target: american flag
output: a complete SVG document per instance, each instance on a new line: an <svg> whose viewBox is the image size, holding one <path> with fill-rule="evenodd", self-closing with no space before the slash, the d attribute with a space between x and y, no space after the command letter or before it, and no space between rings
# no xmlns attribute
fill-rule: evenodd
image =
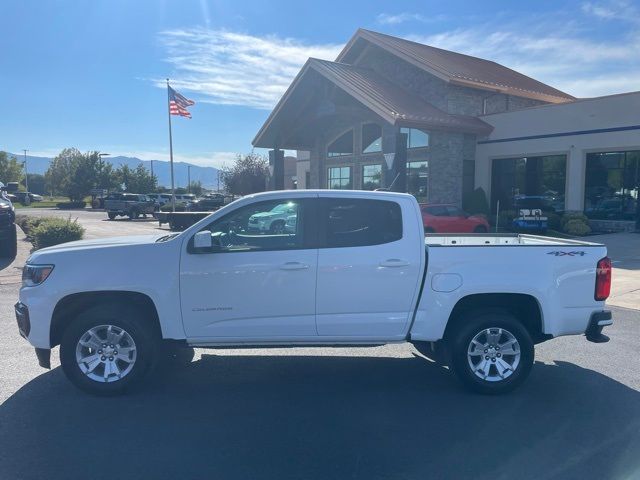
<svg viewBox="0 0 640 480"><path fill-rule="evenodd" d="M184 117L191 118L191 114L186 108L195 104L195 102L191 100L186 98L169 86L169 106L170 114Z"/></svg>

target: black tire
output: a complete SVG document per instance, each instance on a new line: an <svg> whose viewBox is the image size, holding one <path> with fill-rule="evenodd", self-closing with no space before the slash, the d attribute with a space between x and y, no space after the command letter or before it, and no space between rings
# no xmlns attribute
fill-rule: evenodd
<svg viewBox="0 0 640 480"><path fill-rule="evenodd" d="M17 254L17 232L16 225L12 224L7 228L5 232L0 232L0 258L15 258Z"/></svg>
<svg viewBox="0 0 640 480"><path fill-rule="evenodd" d="M434 229L431 227L425 227L424 230L425 233L435 233L435 229Z"/></svg>
<svg viewBox="0 0 640 480"><path fill-rule="evenodd" d="M139 215L137 211L135 210L131 210L127 215L131 221L132 220L137 219Z"/></svg>
<svg viewBox="0 0 640 480"><path fill-rule="evenodd" d="M98 305L87 310L78 315L67 328L63 335L60 347L60 359L63 370L68 379L78 388L88 393L101 396L110 396L120 394L126 390L138 384L153 367L159 355L160 341L159 335L147 315L133 308L115 305ZM133 340L135 344L136 356L130 371L121 378L106 383L92 379L83 373L76 359L76 348L80 340L90 329L103 325L111 325L125 331ZM100 364L94 372L100 373Z"/></svg>
<svg viewBox="0 0 640 480"><path fill-rule="evenodd" d="M479 225L475 227L473 231L475 233L486 233L488 232L487 228L483 225Z"/></svg>
<svg viewBox="0 0 640 480"><path fill-rule="evenodd" d="M502 311L487 311L470 316L462 321L448 339L453 370L467 389L483 394L501 394L511 391L520 385L528 376L534 363L534 345L528 330L512 315ZM520 347L520 359L515 369L502 380L490 381L480 378L472 369L468 355L468 350L474 337L487 329L492 329L491 333L498 333L502 329L513 336L517 341ZM497 353L498 356L504 355L504 360L511 362L516 357L505 353ZM488 364L493 376L499 375L496 367ZM476 366L485 359L494 361L480 354L480 359ZM484 371L480 370L479 374L483 375Z"/></svg>
<svg viewBox="0 0 640 480"><path fill-rule="evenodd" d="M108 215L109 220L114 220L116 217L116 213L109 212Z"/></svg>

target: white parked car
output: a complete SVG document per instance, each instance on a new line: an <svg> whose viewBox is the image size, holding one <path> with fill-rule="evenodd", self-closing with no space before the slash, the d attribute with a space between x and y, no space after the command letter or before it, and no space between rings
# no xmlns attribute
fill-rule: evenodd
<svg viewBox="0 0 640 480"><path fill-rule="evenodd" d="M268 232L277 234L282 233L286 230L286 225L288 221L290 223L296 221L291 218L296 216L297 210L297 205L295 202L279 203L272 209L268 211L260 211L250 216L248 224L249 228L261 232Z"/></svg>
<svg viewBox="0 0 640 480"><path fill-rule="evenodd" d="M248 196L219 210L178 234L110 238L73 242L36 251L29 258L23 272L23 286L15 309L20 333L35 347L40 366L49 367L51 349L59 345L63 371L78 388L97 394L115 394L140 381L159 356L162 341L197 347L364 345L411 342L420 350L449 365L469 389L490 394L510 391L525 380L534 362L534 344L560 336L586 334L587 341L607 341L601 330L613 321L604 304L610 289L611 267L604 245L528 235L461 234L424 236L420 209L414 197L400 193L302 190L272 192ZM273 222L276 217L286 219L292 230L254 229L254 220Z"/></svg>

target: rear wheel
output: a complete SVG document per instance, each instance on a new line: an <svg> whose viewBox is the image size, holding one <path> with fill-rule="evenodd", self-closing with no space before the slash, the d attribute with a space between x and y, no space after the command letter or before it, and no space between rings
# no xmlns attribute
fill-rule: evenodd
<svg viewBox="0 0 640 480"><path fill-rule="evenodd" d="M139 382L151 368L158 354L159 337L144 314L135 310L106 306L97 306L82 313L72 322L63 335L60 350L60 357L63 370L68 379L78 388L91 394L108 396L119 394Z"/></svg>
<svg viewBox="0 0 640 480"><path fill-rule="evenodd" d="M479 225L474 228L474 233L487 233L488 231L485 225Z"/></svg>
<svg viewBox="0 0 640 480"><path fill-rule="evenodd" d="M484 394L496 394L505 393L514 389L522 383L530 373L534 360L534 346L528 331L515 317L507 313L497 311L482 313L468 319L455 330L449 340L453 369L466 388Z"/></svg>
<svg viewBox="0 0 640 480"><path fill-rule="evenodd" d="M109 212L108 215L109 220L114 220L116 218L116 214L114 213Z"/></svg>

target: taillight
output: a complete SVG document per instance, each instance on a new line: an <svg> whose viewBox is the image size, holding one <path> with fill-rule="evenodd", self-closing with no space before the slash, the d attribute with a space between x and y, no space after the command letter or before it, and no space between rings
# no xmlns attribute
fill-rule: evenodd
<svg viewBox="0 0 640 480"><path fill-rule="evenodd" d="M611 282L611 274L612 270L610 257L605 257L597 262L596 275L595 292L594 296L595 300L600 301L606 300L610 294Z"/></svg>

